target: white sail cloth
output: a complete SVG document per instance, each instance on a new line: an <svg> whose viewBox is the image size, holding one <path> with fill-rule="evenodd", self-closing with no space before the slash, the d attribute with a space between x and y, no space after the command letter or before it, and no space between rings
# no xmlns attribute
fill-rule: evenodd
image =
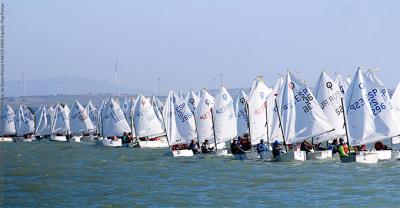
<svg viewBox="0 0 400 208"><path fill-rule="evenodd" d="M16 134L15 120L15 114L13 110L10 105L4 105L2 111L0 115L0 136L11 136Z"/></svg>
<svg viewBox="0 0 400 208"><path fill-rule="evenodd" d="M251 144L255 145L259 143L261 139L265 140L268 136L267 117L266 106L267 106L266 102L267 96L271 93L271 89L265 85L261 77L257 77L252 86L249 96L247 106L248 104L249 123L249 127L251 140Z"/></svg>
<svg viewBox="0 0 400 208"><path fill-rule="evenodd" d="M87 113L93 125L95 131L96 129L97 131L98 119L98 113L96 107L91 103L93 102L89 101L85 108L85 110Z"/></svg>
<svg viewBox="0 0 400 208"><path fill-rule="evenodd" d="M283 77L280 77L272 90L272 92L268 95L267 100L267 117L268 123L267 121L268 129L268 139L269 139L268 143L273 143L274 141L283 142L283 138L282 131L280 127L279 118L278 112L276 108L275 101L282 88L284 84L284 80Z"/></svg>
<svg viewBox="0 0 400 208"><path fill-rule="evenodd" d="M330 131L335 128L330 125L328 120L308 86L304 82L293 75L292 73L288 72L286 78L282 91L278 96L278 107L281 114L282 121L282 125L286 142L288 144L293 144L322 134Z"/></svg>
<svg viewBox="0 0 400 208"><path fill-rule="evenodd" d="M159 119L152 104L149 101L144 95L140 94L137 98L135 103L133 107L133 115L134 125L136 132L136 136L139 137L151 137L158 136L164 134L165 134L163 126L163 124Z"/></svg>
<svg viewBox="0 0 400 208"><path fill-rule="evenodd" d="M221 87L219 92L216 97L214 105L212 109L212 116L214 127L215 135L215 139L217 144L225 142L230 140L237 136L237 123L234 106L232 97L229 94L225 87Z"/></svg>
<svg viewBox="0 0 400 208"><path fill-rule="evenodd" d="M169 140L169 145L182 144L186 144L190 143L192 139L196 139L197 136L195 122L193 114L189 108L184 100L177 96L175 92L170 91L164 105L163 111L163 115L167 136L168 142Z"/></svg>
<svg viewBox="0 0 400 208"><path fill-rule="evenodd" d="M337 85L338 85L340 90L342 94L345 94L349 86L350 82L349 83L347 79L343 79L341 75L342 74L337 73L339 74L336 74L336 81L335 81Z"/></svg>
<svg viewBox="0 0 400 208"><path fill-rule="evenodd" d="M199 103L194 113L196 126L197 130L197 136L200 143L203 143L206 139L210 143L214 143L213 120L212 122L211 108L213 107L215 100L215 98L209 94L210 93L206 90L205 89L201 95Z"/></svg>
<svg viewBox="0 0 400 208"><path fill-rule="evenodd" d="M51 130L52 134L65 134L69 132L70 130L70 122L68 114L67 114L65 109L62 105L58 103L55 108L54 117L54 119L52 123L52 127Z"/></svg>
<svg viewBox="0 0 400 208"><path fill-rule="evenodd" d="M70 113L71 125L71 132L74 134L79 134L88 133L94 130L95 129L93 124L88 114L81 104L77 101L75 101L74 104Z"/></svg>
<svg viewBox="0 0 400 208"><path fill-rule="evenodd" d="M47 108L45 107L47 106L41 106L35 113L35 122L36 124L35 135L38 136L50 135L51 133L51 122L52 120Z"/></svg>
<svg viewBox="0 0 400 208"><path fill-rule="evenodd" d="M344 126L344 122L342 102L342 95L341 90L339 87L327 73L323 69L314 89L314 95L320 106L322 110L335 130L326 134L316 137L317 144L326 141L340 137L346 134Z"/></svg>
<svg viewBox="0 0 400 208"><path fill-rule="evenodd" d="M117 136L122 136L125 132L127 133L131 132L131 128L130 128L120 107L116 101L112 98L110 98L103 106L103 107L101 111L101 125L102 133L101 131L102 136L106 137Z"/></svg>
<svg viewBox="0 0 400 208"><path fill-rule="evenodd" d="M237 119L237 133L239 136L243 136L244 134L249 133L248 120L248 116L247 103L248 97L246 93L242 90L240 90L240 91L236 98L235 105L235 110Z"/></svg>
<svg viewBox="0 0 400 208"><path fill-rule="evenodd" d="M35 127L34 116L33 114L28 107L22 104L23 105L20 105L18 110L15 123L16 123L16 128L17 136L23 136L27 134L31 134L35 132Z"/></svg>
<svg viewBox="0 0 400 208"><path fill-rule="evenodd" d="M395 136L400 134L399 126L399 122L395 115L394 108L389 97L389 93L382 83L373 72L367 72L365 69L359 68L354 76L349 88L346 93L345 106L350 145L356 145L365 144Z"/></svg>
<svg viewBox="0 0 400 208"><path fill-rule="evenodd" d="M185 101L188 105L191 111L194 113L194 112L198 105L200 101L200 99L195 93L193 90L190 90L185 98Z"/></svg>

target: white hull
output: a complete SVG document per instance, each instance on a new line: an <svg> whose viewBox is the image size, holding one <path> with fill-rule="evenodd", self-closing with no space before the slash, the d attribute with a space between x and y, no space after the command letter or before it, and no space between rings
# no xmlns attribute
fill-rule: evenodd
<svg viewBox="0 0 400 208"><path fill-rule="evenodd" d="M54 141L63 142L67 142L68 141L66 137L67 136L58 136L52 135L50 140Z"/></svg>
<svg viewBox="0 0 400 208"><path fill-rule="evenodd" d="M354 162L368 164L375 164L379 162L378 154L369 152L361 152L355 155L351 155L347 157L340 158L342 163L347 163Z"/></svg>
<svg viewBox="0 0 400 208"><path fill-rule="evenodd" d="M36 138L32 137L30 138L26 138L21 141L25 142L31 142L36 140Z"/></svg>
<svg viewBox="0 0 400 208"><path fill-rule="evenodd" d="M191 150L174 150L172 151L173 157L189 157L194 156L193 151Z"/></svg>
<svg viewBox="0 0 400 208"><path fill-rule="evenodd" d="M169 146L167 140L164 138L159 139L161 140L149 141L140 141L139 139L138 143L140 148L168 148Z"/></svg>
<svg viewBox="0 0 400 208"><path fill-rule="evenodd" d="M287 162L298 161L306 161L307 157L306 152L304 151L290 151L286 153L281 153L279 157L278 159L277 157L277 161Z"/></svg>
<svg viewBox="0 0 400 208"><path fill-rule="evenodd" d="M308 153L307 156L307 160L320 160L331 159L332 157L332 151L330 150L324 150L322 151L316 151L312 153Z"/></svg>
<svg viewBox="0 0 400 208"><path fill-rule="evenodd" d="M392 158L392 150L382 150L378 151L374 150L371 150L370 153L378 154L378 159L381 160L391 160Z"/></svg>
<svg viewBox="0 0 400 208"><path fill-rule="evenodd" d="M13 138L9 137L0 137L0 142L13 142L14 141Z"/></svg>
<svg viewBox="0 0 400 208"><path fill-rule="evenodd" d="M78 143L80 143L82 138L82 136L74 136L73 135L72 140Z"/></svg>
<svg viewBox="0 0 400 208"><path fill-rule="evenodd" d="M99 141L96 141L96 145L110 147L122 147L122 141L121 139L115 140L113 140L105 138L99 138Z"/></svg>

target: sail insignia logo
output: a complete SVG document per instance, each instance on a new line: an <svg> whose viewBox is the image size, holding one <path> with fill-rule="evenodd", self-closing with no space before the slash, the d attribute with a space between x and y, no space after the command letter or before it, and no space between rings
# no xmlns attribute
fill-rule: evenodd
<svg viewBox="0 0 400 208"><path fill-rule="evenodd" d="M223 94L223 99L226 100L227 100L227 94Z"/></svg>
<svg viewBox="0 0 400 208"><path fill-rule="evenodd" d="M290 82L288 86L290 90L291 89L294 89L295 87L295 86L294 82Z"/></svg>

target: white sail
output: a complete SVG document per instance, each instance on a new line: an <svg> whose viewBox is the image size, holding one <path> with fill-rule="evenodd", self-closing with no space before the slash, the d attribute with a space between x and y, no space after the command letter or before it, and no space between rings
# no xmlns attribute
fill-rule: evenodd
<svg viewBox="0 0 400 208"><path fill-rule="evenodd" d="M54 121L52 125L52 133L55 134L64 134L70 131L70 124L69 117L65 111L65 108L60 105L62 104L57 104L55 108Z"/></svg>
<svg viewBox="0 0 400 208"><path fill-rule="evenodd" d="M133 106L132 100L126 97L124 97L123 101L121 103L121 108L126 120L127 120L128 124L131 126L132 121L131 114L131 113Z"/></svg>
<svg viewBox="0 0 400 208"><path fill-rule="evenodd" d="M154 107L144 95L140 94L137 98L136 102L133 108L133 112L134 125L136 132L136 136L142 138L140 137L145 137L158 136L166 133L164 131L163 125L158 118L154 110Z"/></svg>
<svg viewBox="0 0 400 208"><path fill-rule="evenodd" d="M88 114L81 104L77 101L75 101L75 102L70 113L71 125L71 132L74 134L79 134L88 133L94 130L94 126Z"/></svg>
<svg viewBox="0 0 400 208"><path fill-rule="evenodd" d="M278 112L276 108L275 101L278 95L281 91L283 87L284 83L284 80L282 76L277 80L277 82L272 90L272 91L267 97L267 111L268 123L267 121L268 129L268 139L269 139L268 143L273 143L274 141L283 142L283 138L282 131L280 127L279 118Z"/></svg>
<svg viewBox="0 0 400 208"><path fill-rule="evenodd" d="M120 107L116 101L112 98L111 98L106 102L105 103L101 112L101 123L102 133L101 131L102 136L106 137L117 136L122 136L124 132L128 133L132 131L131 130Z"/></svg>
<svg viewBox="0 0 400 208"><path fill-rule="evenodd" d="M330 125L328 120L308 86L302 81L289 72L288 71L282 91L278 94L278 98L277 100L279 109L281 116L285 139L287 144L293 144L331 131L335 128Z"/></svg>
<svg viewBox="0 0 400 208"><path fill-rule="evenodd" d="M165 103L163 110L164 120L167 136L168 142L169 140L169 145L184 143L188 144L192 139L196 139L196 129L194 117L192 113L184 100L180 99L173 91L170 91Z"/></svg>
<svg viewBox="0 0 400 208"><path fill-rule="evenodd" d="M160 123L162 123L163 129L164 127L164 122L162 113L163 109L163 105L162 103L157 97L153 96L151 100L151 104L153 107L153 109Z"/></svg>
<svg viewBox="0 0 400 208"><path fill-rule="evenodd" d="M41 106L35 113L35 122L36 124L35 135L38 136L50 135L51 133L51 121L50 116L48 116L47 108L45 106ZM49 118L50 120L47 119Z"/></svg>
<svg viewBox="0 0 400 208"><path fill-rule="evenodd" d="M247 103L248 97L246 93L242 90L240 90L235 102L235 110L237 118L237 133L239 136L243 136L244 134L249 133L248 122L248 118Z"/></svg>
<svg viewBox="0 0 400 208"><path fill-rule="evenodd" d="M341 74L337 73L336 76L336 81L335 81L337 85L338 85L340 90L342 94L345 94L348 88L350 83L348 82L342 78Z"/></svg>
<svg viewBox="0 0 400 208"><path fill-rule="evenodd" d="M0 116L0 136L11 136L16 134L16 130L15 123L14 118L15 120L15 114L13 110L10 105L6 105L4 106Z"/></svg>
<svg viewBox="0 0 400 208"><path fill-rule="evenodd" d="M211 112L211 108L213 107L215 100L213 96L211 96L207 90L205 90L200 98L200 100L197 108L196 109L194 114L195 118L198 139L200 143L203 143L206 139L209 140L209 143L214 143L214 136L212 119Z"/></svg>
<svg viewBox="0 0 400 208"><path fill-rule="evenodd" d="M212 113L215 135L215 139L217 144L230 140L237 136L237 123L235 111L232 97L229 94L227 90L223 87L221 87L219 92L216 97L214 105L212 109Z"/></svg>
<svg viewBox="0 0 400 208"><path fill-rule="evenodd" d="M342 103L341 99L342 97L341 89L339 87L328 74L324 71L322 71L314 89L314 95L324 113L328 119L330 123L335 129L335 130L326 134L316 137L317 143L323 142L340 137L346 134L344 126L344 121Z"/></svg>
<svg viewBox="0 0 400 208"><path fill-rule="evenodd" d="M353 79L349 89L346 95L346 103L345 105L350 145L356 145L365 144L384 139L400 134L398 122L394 115L395 115L394 108L389 98L389 94L387 90L376 76L371 72L367 73L365 69L359 68L356 73Z"/></svg>
<svg viewBox="0 0 400 208"><path fill-rule="evenodd" d="M52 132L53 125L55 118L55 109L51 106L50 106L46 108L47 126L48 124L49 133L50 131L49 136Z"/></svg>
<svg viewBox="0 0 400 208"><path fill-rule="evenodd" d="M189 107L192 112L194 113L194 112L197 107L200 100L200 99L195 93L193 90L190 90L185 98L185 100Z"/></svg>
<svg viewBox="0 0 400 208"><path fill-rule="evenodd" d="M399 119L400 119L400 82L399 82L395 89L391 98L391 101L393 105L396 117ZM397 137L392 138L392 143L395 144L399 144L400 142L400 136L395 136Z"/></svg>
<svg viewBox="0 0 400 208"><path fill-rule="evenodd" d="M17 136L22 136L27 134L31 134L35 132L35 128L34 117L33 113L31 112L29 108L22 104L23 105L20 105L18 110L15 123L16 123L16 128Z"/></svg>
<svg viewBox="0 0 400 208"><path fill-rule="evenodd" d="M254 145L259 143L261 139L266 140L268 131L267 123L266 106L266 98L271 93L271 89L265 85L261 77L257 77L252 86L251 91L249 95L248 101L249 125L250 131L251 143Z"/></svg>
<svg viewBox="0 0 400 208"><path fill-rule="evenodd" d="M98 115L96 107L93 105L91 101L89 101L85 108L85 110L89 116L90 119L93 125L95 131L97 129L98 121Z"/></svg>

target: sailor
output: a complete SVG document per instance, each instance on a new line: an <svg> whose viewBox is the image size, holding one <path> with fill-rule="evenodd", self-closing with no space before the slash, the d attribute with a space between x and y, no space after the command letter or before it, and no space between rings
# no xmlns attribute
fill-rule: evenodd
<svg viewBox="0 0 400 208"><path fill-rule="evenodd" d="M194 141L196 140L191 140L191 142L188 148L188 149L193 151L193 154L197 154L198 152L198 144Z"/></svg>
<svg viewBox="0 0 400 208"><path fill-rule="evenodd" d="M331 144L328 145L328 150L332 150L332 154L336 154L338 151L338 143L337 139L334 139Z"/></svg>
<svg viewBox="0 0 400 208"><path fill-rule="evenodd" d="M233 142L231 144L231 152L233 155L244 154L245 154L245 153L240 146L238 141L235 139L233 139Z"/></svg>
<svg viewBox="0 0 400 208"><path fill-rule="evenodd" d="M278 141L276 140L275 140L272 146L272 153L274 158L279 157L281 153L281 148Z"/></svg>
<svg viewBox="0 0 400 208"><path fill-rule="evenodd" d="M301 143L300 150L302 151L306 151L306 153L314 152L313 151L313 145L312 145L305 140L302 142Z"/></svg>
<svg viewBox="0 0 400 208"><path fill-rule="evenodd" d="M338 151L339 155L341 158L343 157L347 157L349 156L348 147L346 143L345 145L343 138L340 138L339 141Z"/></svg>
<svg viewBox="0 0 400 208"><path fill-rule="evenodd" d="M213 150L215 148L213 147L211 148L209 143L208 142L207 138L203 143L202 142L201 149L202 153L207 153Z"/></svg>
<svg viewBox="0 0 400 208"><path fill-rule="evenodd" d="M122 143L129 143L129 141L130 143L129 138L126 132L124 132L122 138Z"/></svg>
<svg viewBox="0 0 400 208"><path fill-rule="evenodd" d="M384 145L384 143L380 141L377 141L374 145L375 150L379 151L382 150L391 150L391 148L387 147L389 146Z"/></svg>
<svg viewBox="0 0 400 208"><path fill-rule="evenodd" d="M265 144L263 139L261 139L259 144L257 144L256 149L258 153L259 155L260 153L260 155L265 153L267 150L268 152L268 150Z"/></svg>

